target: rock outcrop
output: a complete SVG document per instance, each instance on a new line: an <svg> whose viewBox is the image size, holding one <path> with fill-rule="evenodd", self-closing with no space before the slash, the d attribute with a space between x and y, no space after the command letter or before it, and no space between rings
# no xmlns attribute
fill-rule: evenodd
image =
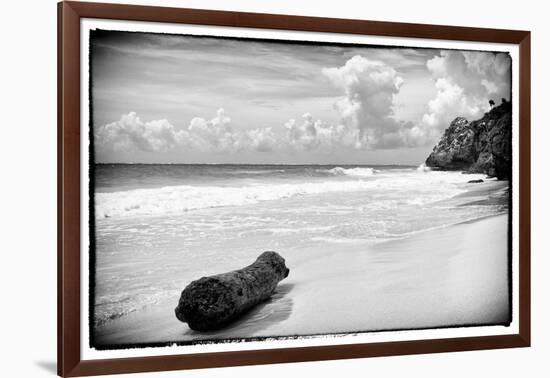
<svg viewBox="0 0 550 378"><path fill-rule="evenodd" d="M289 270L285 264L285 260L276 252L268 251L261 254L254 263L242 269L222 274L201 278L190 283L182 292L178 305L175 310L175 315L180 321L188 323L191 329L199 331L208 331L222 328L256 305L268 299L273 293L278 283L289 275Z"/></svg>
<svg viewBox="0 0 550 378"><path fill-rule="evenodd" d="M433 168L445 170L462 170L471 173L483 173L499 179L509 179L511 175L512 129L512 107L510 102L503 100L502 104L493 108L480 119L471 122L461 117L456 118L445 131L443 137L426 160L426 166Z"/></svg>

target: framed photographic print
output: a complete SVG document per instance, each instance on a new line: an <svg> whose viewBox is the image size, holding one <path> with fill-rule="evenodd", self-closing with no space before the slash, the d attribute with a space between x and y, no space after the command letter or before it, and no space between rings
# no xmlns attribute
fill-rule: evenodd
<svg viewBox="0 0 550 378"><path fill-rule="evenodd" d="M520 31L95 3L62 2L58 4L58 136L58 372L61 377L426 353L530 346L530 32Z"/></svg>

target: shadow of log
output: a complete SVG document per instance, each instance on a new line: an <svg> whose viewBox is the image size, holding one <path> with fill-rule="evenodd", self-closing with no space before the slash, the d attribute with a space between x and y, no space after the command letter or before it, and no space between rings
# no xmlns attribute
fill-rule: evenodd
<svg viewBox="0 0 550 378"><path fill-rule="evenodd" d="M252 337L256 333L276 324L288 319L292 312L293 301L289 294L294 286L292 283L286 283L278 286L273 295L266 301L254 307L239 318L222 329L214 331L196 331L189 329L182 334L189 336L193 336L193 338L206 339L228 337Z"/></svg>

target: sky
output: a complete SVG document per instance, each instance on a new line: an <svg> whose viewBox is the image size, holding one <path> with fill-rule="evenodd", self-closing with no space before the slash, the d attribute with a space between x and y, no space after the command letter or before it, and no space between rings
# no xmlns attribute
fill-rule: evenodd
<svg viewBox="0 0 550 378"><path fill-rule="evenodd" d="M95 30L91 36L91 68L93 131L95 160L99 163L212 163L274 164L419 164L424 161L451 121L459 115L473 121L490 109L489 98L497 103L511 96L511 59L507 53L309 43L292 43L277 41L107 31Z"/></svg>

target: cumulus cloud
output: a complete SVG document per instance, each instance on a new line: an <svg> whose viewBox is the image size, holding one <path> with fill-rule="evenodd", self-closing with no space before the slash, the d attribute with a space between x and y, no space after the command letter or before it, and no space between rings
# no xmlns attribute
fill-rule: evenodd
<svg viewBox="0 0 550 378"><path fill-rule="evenodd" d="M356 55L350 59L341 67L326 68L322 71L332 84L344 92L344 96L335 103L335 107L340 116L342 124L348 129L357 131L357 138L355 142L355 148L386 148L395 147L401 144L400 132L404 124L395 120L393 111L394 97L398 93L403 80L393 68L381 62L370 60L362 56Z"/></svg>
<svg viewBox="0 0 550 378"><path fill-rule="evenodd" d="M347 61L343 66L323 69L323 73L335 87L340 88L345 95L336 102L335 106L348 137L354 135L353 130L356 130L354 147L376 149L420 146L434 143L454 118L458 116L474 119L481 117L490 108L488 100L493 99L498 103L502 97L510 101L510 78L511 60L506 53L456 51L441 51L439 55L427 61L426 66L434 81L436 96L427 103L428 110L423 116L421 121L415 124L396 120L394 114L395 99L404 81L393 68L381 62L373 61L361 56L355 56Z"/></svg>
<svg viewBox="0 0 550 378"><path fill-rule="evenodd" d="M347 127L342 124L332 125L327 124L318 119L316 121L310 113L303 113L301 121L291 119L285 123L287 134L283 144L295 150L299 150L303 151L316 149L317 150L330 151L336 147L340 146L358 148L357 143L359 136L359 130Z"/></svg>
<svg viewBox="0 0 550 378"><path fill-rule="evenodd" d="M427 67L435 81L435 85L437 92L436 96L428 103L428 111L423 117L421 123L418 127L418 141L431 141L441 133L455 117L462 116L471 120L481 117L483 113L490 109L488 101L492 99L499 104L501 97L510 100L511 80L510 72L511 66L511 60L508 54L503 53L456 51L441 51L439 56L433 58L427 62Z"/></svg>
<svg viewBox="0 0 550 378"><path fill-rule="evenodd" d="M120 120L100 127L95 134L95 144L101 148L110 148L114 150L127 150L135 147L136 148L145 151L165 151L173 148L184 140L186 135L186 131L177 131L166 119L143 122L134 111L122 116Z"/></svg>
<svg viewBox="0 0 550 378"><path fill-rule="evenodd" d="M311 113L305 113L303 116L303 123L297 122L294 118L285 123L285 127L287 130L287 136L289 144L296 149L307 150L318 147L320 142L317 135L318 134L317 130L320 126L320 120L314 122Z"/></svg>
<svg viewBox="0 0 550 378"><path fill-rule="evenodd" d="M223 108L219 108L217 112L216 116L210 120L198 117L193 118L190 123L188 129L188 138L185 143L192 147L205 151L220 151L224 152L233 151L239 148L240 142L239 138L234 132L231 126L231 121L230 117L226 116Z"/></svg>
<svg viewBox="0 0 550 378"><path fill-rule="evenodd" d="M233 152L248 149L263 152L272 151L277 142L276 138L271 128L255 129L242 132L233 130L230 117L226 115L224 109L220 108L216 111L216 116L209 120L204 118L196 117L191 120L187 129L178 130L166 120L156 120L148 122L144 122L133 112L123 115L120 120L100 127L95 134L95 143L100 149L121 150L139 150L149 152L167 151L177 148L182 148L198 150L205 152Z"/></svg>
<svg viewBox="0 0 550 378"><path fill-rule="evenodd" d="M271 127L267 128L259 128L248 131L243 135L245 136L243 148L246 148L247 146L253 150L260 152L269 152L275 149L277 142L275 134L273 132Z"/></svg>

